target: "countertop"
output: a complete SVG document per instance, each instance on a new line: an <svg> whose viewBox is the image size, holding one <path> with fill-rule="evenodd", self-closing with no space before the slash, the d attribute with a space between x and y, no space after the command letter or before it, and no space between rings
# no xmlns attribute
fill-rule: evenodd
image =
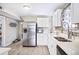
<svg viewBox="0 0 79 59"><path fill-rule="evenodd" d="M59 45L63 50L65 52L69 55L79 55L79 42L71 42L73 43L68 42L64 42L63 44L63 42L60 42L56 44Z"/></svg>
<svg viewBox="0 0 79 59"><path fill-rule="evenodd" d="M11 50L11 48L6 48L0 47L0 55L2 55L2 54Z"/></svg>
<svg viewBox="0 0 79 59"><path fill-rule="evenodd" d="M72 30L72 32L76 32L79 33L79 30Z"/></svg>
<svg viewBox="0 0 79 59"><path fill-rule="evenodd" d="M63 50L63 51L69 55L79 55L79 41L75 41L77 40L70 42L61 42L55 39L53 35L52 38L55 42L56 44L56 45L60 46Z"/></svg>

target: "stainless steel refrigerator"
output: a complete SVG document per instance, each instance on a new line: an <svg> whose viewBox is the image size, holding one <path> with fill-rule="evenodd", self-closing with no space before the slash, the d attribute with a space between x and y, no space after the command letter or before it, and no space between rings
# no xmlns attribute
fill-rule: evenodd
<svg viewBox="0 0 79 59"><path fill-rule="evenodd" d="M23 25L23 46L32 47L36 47L37 45L37 23L35 22L25 22Z"/></svg>

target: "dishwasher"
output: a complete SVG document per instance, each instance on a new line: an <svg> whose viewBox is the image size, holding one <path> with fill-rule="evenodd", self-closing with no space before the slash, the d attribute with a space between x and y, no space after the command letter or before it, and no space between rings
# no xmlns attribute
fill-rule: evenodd
<svg viewBox="0 0 79 59"><path fill-rule="evenodd" d="M64 52L61 47L57 45L57 55L66 55L68 54Z"/></svg>

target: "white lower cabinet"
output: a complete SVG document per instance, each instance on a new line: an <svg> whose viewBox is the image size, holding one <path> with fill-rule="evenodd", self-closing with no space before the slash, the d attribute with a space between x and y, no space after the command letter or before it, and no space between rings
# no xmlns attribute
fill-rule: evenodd
<svg viewBox="0 0 79 59"><path fill-rule="evenodd" d="M37 45L47 45L47 38L46 34L42 33L38 33L37 36Z"/></svg>
<svg viewBox="0 0 79 59"><path fill-rule="evenodd" d="M50 55L56 55L57 53L56 44L54 40L52 40L54 39L49 36L48 38L48 42L46 43L48 43L48 47Z"/></svg>
<svg viewBox="0 0 79 59"><path fill-rule="evenodd" d="M48 47L50 55L56 55L57 54L56 51L56 46L52 45L48 45Z"/></svg>
<svg viewBox="0 0 79 59"><path fill-rule="evenodd" d="M57 53L56 45L50 45L49 48L50 55L56 55Z"/></svg>

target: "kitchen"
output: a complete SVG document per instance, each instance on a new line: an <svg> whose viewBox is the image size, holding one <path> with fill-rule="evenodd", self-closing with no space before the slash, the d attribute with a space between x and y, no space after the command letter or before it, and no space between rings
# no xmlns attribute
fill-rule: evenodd
<svg viewBox="0 0 79 59"><path fill-rule="evenodd" d="M7 55L5 54L14 55L78 55L79 53L79 49L78 51L79 45L78 47L79 40L77 39L79 39L78 35L79 29L79 20L78 22L79 16L78 18L79 12L79 6L78 8L79 3L31 3L29 4L25 3L27 4L19 3L0 3L0 48L2 52L0 52L0 55ZM24 38L26 38L30 36L31 37L32 35L27 36L25 33L30 33L27 31L33 31L33 26L32 28L32 30L27 28L30 27L34 25L29 25L29 22L38 24L34 26L36 26L36 29L34 29L36 34L32 34L36 36L34 36L34 40L32 43L31 41L30 41L32 45L28 47L26 46L29 45L28 41L24 41L23 39ZM33 46L33 42L34 42L35 42L34 47L30 47ZM24 44L23 41L24 42L26 43ZM23 45L25 46L24 48ZM33 40L33 38L31 39Z"/></svg>

